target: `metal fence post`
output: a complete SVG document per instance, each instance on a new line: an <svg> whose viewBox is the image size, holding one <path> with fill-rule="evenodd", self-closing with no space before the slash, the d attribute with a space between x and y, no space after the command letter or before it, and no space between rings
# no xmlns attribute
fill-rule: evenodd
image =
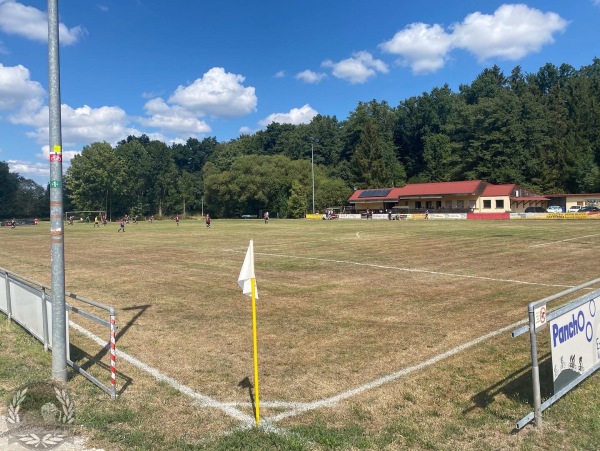
<svg viewBox="0 0 600 451"><path fill-rule="evenodd" d="M116 378L116 314L115 309L111 307L109 311L110 319L110 363L111 379L110 379L112 395L113 400L117 398Z"/></svg>
<svg viewBox="0 0 600 451"><path fill-rule="evenodd" d="M42 310L43 330L44 348L45 352L48 352L49 346L49 338L48 317L47 312L46 295L46 291L45 287L41 287L42 299Z"/></svg>
<svg viewBox="0 0 600 451"><path fill-rule="evenodd" d="M10 284L10 277L8 273L9 272L5 272L6 282L6 289L7 309L7 317L9 322L11 321L12 313L11 303Z"/></svg>
<svg viewBox="0 0 600 451"><path fill-rule="evenodd" d="M537 347L537 337L535 329L535 318L534 305L530 303L528 307L529 324L531 347L530 345L532 364L532 385L533 391L534 413L535 424L537 428L541 428L542 424L541 395L539 375L539 367Z"/></svg>

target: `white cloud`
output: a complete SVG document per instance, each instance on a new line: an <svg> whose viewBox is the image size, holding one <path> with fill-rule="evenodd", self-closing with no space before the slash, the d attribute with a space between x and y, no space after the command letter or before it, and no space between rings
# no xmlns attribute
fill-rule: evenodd
<svg viewBox="0 0 600 451"><path fill-rule="evenodd" d="M369 52L363 51L354 53L352 57L335 63L328 59L322 63L322 66L332 68L332 74L336 77L346 80L353 84L365 83L370 78L375 76L377 72L385 73L389 72L387 66L383 61L373 58Z"/></svg>
<svg viewBox="0 0 600 451"><path fill-rule="evenodd" d="M274 76L276 78L284 78L286 76L285 71L281 70L277 72L276 72Z"/></svg>
<svg viewBox="0 0 600 451"><path fill-rule="evenodd" d="M177 105L173 106L168 105L162 98L156 98L149 101L145 104L145 112L151 116L148 118L137 118L138 122L143 125L167 131L195 136L202 133L208 133L212 130L207 123L198 119L189 111Z"/></svg>
<svg viewBox="0 0 600 451"><path fill-rule="evenodd" d="M36 8L24 5L13 0L0 0L0 30L8 34L18 35L34 41L47 42L48 36L48 18L46 13ZM80 25L69 29L65 24L59 22L59 34L60 42L65 45L70 45L75 43L87 32Z"/></svg>
<svg viewBox="0 0 600 451"><path fill-rule="evenodd" d="M129 135L142 135L141 131L128 126L129 120L124 110L114 106L104 106L96 109L86 105L79 108L73 108L63 103L61 110L62 141L65 147L83 143L87 144L96 141L106 141L113 144ZM43 106L36 114L28 115L13 115L10 120L14 123L31 126L36 129L26 134L41 144L48 142L49 130L48 123L49 119L48 106Z"/></svg>
<svg viewBox="0 0 600 451"><path fill-rule="evenodd" d="M494 57L498 57L510 60L517 60L530 53L539 51L543 45L554 42L553 34L564 31L569 23L557 14L550 12L546 13L523 4L505 5L499 7L492 16L476 12L468 15L462 23L453 25L453 38L456 46L467 50L474 54L481 61Z"/></svg>
<svg viewBox="0 0 600 451"><path fill-rule="evenodd" d="M258 123L262 126L266 126L271 123L276 122L282 124L290 124L294 125L310 123L313 117L319 113L307 104L299 108L293 108L287 113L273 113Z"/></svg>
<svg viewBox="0 0 600 451"><path fill-rule="evenodd" d="M251 135L253 134L258 130L254 129L253 129L247 126L242 126L239 130L239 134L242 135L242 134L247 135Z"/></svg>
<svg viewBox="0 0 600 451"><path fill-rule="evenodd" d="M17 173L22 176L28 178L33 178L38 183L48 183L49 174L50 172L49 163L45 162L43 163L41 162L33 163L29 161L17 160L8 160L9 170L14 173ZM46 181L44 182L40 181L40 177L45 177Z"/></svg>
<svg viewBox="0 0 600 451"><path fill-rule="evenodd" d="M233 117L248 114L255 111L257 103L254 87L243 87L244 77L240 75L225 72L222 67L214 67L204 74L202 78L195 80L191 85L178 87L168 100L169 103L178 105L200 116L207 115L218 117Z"/></svg>
<svg viewBox="0 0 600 451"><path fill-rule="evenodd" d="M0 110L19 110L26 114L39 109L43 103L46 93L41 84L30 79L30 73L28 69L22 65L14 66L5 66L0 63Z"/></svg>
<svg viewBox="0 0 600 451"><path fill-rule="evenodd" d="M0 55L6 55L10 54L10 52L6 46L4 45L3 41L0 41Z"/></svg>
<svg viewBox="0 0 600 451"><path fill-rule="evenodd" d="M426 73L435 71L443 66L452 44L452 36L445 32L440 25L435 24L431 26L423 23L414 23L409 25L404 29L396 33L392 39L381 44L380 47L383 52L389 53L401 56L400 63L411 67L413 73Z"/></svg>
<svg viewBox="0 0 600 451"><path fill-rule="evenodd" d="M413 23L396 33L392 39L380 44L380 49L384 52L400 56L399 63L410 66L414 74L434 72L444 66L452 50L459 48L469 51L481 61L495 57L510 60L517 60L533 52L539 51L542 46L554 42L554 34L565 30L569 22L554 13L541 11L523 4L503 4L491 15L476 12L468 15L462 22L453 24L447 32L438 24L431 25L420 23Z"/></svg>
<svg viewBox="0 0 600 451"><path fill-rule="evenodd" d="M303 81L309 84L318 84L322 80L328 76L324 73L318 73L307 69L295 75L295 78Z"/></svg>

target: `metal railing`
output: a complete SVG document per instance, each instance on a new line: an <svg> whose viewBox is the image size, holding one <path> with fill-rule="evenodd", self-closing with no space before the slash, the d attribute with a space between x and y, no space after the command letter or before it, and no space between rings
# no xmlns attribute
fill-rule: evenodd
<svg viewBox="0 0 600 451"><path fill-rule="evenodd" d="M43 344L46 351L52 348L52 314L51 291L49 287L0 267L0 311L5 313L10 321L14 321L30 333ZM70 359L69 346L67 346L67 363L77 372L104 391L115 400L117 396L116 379L116 313L114 308L94 301L73 293L65 292L66 296L91 307L99 309L108 313L108 321L78 307L66 304L67 316L66 320L67 328L67 341L69 341L69 312L79 315L100 325L110 330L110 337L107 345L110 350L110 384L105 384Z"/></svg>
<svg viewBox="0 0 600 451"><path fill-rule="evenodd" d="M545 328L550 322L575 309L600 297L600 290L587 294L551 312L547 312L546 307L549 302L559 300L572 293L600 283L600 278L598 278L534 302L528 303L528 314L529 324L513 331L511 336L514 338L529 332L532 367L532 381L534 410L520 420L516 425L516 429L520 429L535 419L536 428L542 426L542 412L597 370L600 366L600 361L589 368L556 392L542 403L541 396L537 340L537 333Z"/></svg>

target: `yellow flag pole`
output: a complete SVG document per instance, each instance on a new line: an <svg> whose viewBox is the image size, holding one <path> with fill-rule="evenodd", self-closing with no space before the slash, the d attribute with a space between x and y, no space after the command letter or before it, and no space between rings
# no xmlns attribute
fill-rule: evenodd
<svg viewBox="0 0 600 451"><path fill-rule="evenodd" d="M258 366L258 357L257 336L256 313L256 283L255 278L251 278L251 283L252 314L253 338L254 369L255 400L255 411L256 425L258 426L260 423L260 412L259 389Z"/></svg>

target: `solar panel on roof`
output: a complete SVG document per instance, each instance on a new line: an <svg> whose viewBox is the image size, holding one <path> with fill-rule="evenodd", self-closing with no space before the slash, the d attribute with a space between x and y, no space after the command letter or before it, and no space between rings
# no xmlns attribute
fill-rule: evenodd
<svg viewBox="0 0 600 451"><path fill-rule="evenodd" d="M360 193L358 197L360 198L371 197L386 197L391 191L391 189L373 189L371 190L366 190Z"/></svg>

